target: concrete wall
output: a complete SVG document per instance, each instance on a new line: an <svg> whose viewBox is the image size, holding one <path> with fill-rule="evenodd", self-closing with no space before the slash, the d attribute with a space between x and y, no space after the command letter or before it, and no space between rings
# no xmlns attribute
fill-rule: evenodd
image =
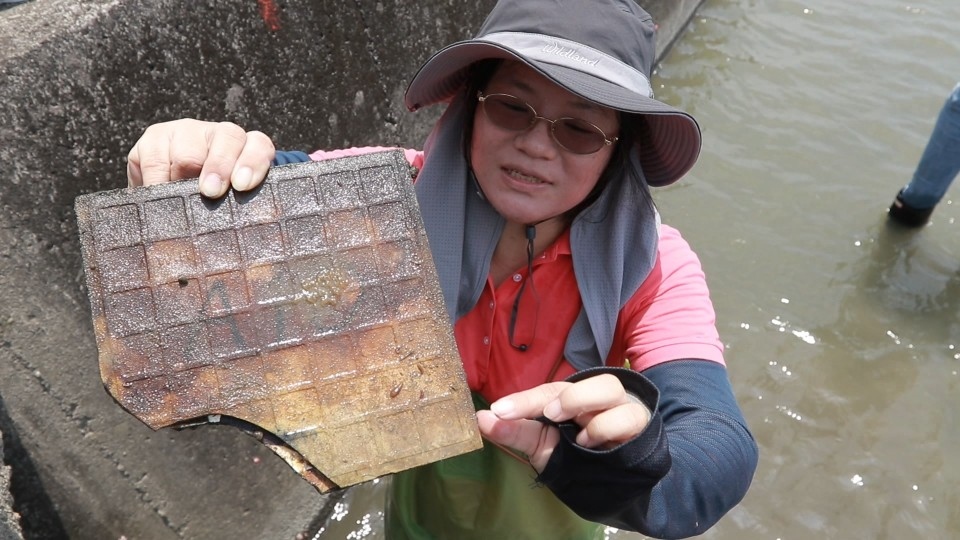
<svg viewBox="0 0 960 540"><path fill-rule="evenodd" d="M294 538L298 532L316 530L329 503L260 443L230 428L208 427L184 431L151 431L111 401L101 384L81 267L73 201L78 194L125 186L125 157L130 145L150 123L186 116L231 121L272 134L280 148L305 150L375 143L418 146L439 110L408 114L400 103L407 79L434 48L470 35L494 1L310 0L35 0L0 11L0 423L14 501L26 538ZM641 2L659 22L661 46L671 44L702 0Z"/></svg>

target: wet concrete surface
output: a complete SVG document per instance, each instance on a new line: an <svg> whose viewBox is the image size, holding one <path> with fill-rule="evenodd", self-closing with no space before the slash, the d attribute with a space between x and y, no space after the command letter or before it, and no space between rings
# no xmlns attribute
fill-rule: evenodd
<svg viewBox="0 0 960 540"><path fill-rule="evenodd" d="M78 195L125 186L125 155L147 124L182 117L230 121L271 134L279 148L307 150L373 144L418 147L440 109L408 115L400 101L408 78L434 49L472 34L493 2L465 3L452 0L415 3L359 0L330 9L328 4L298 0L140 2L117 0L35 0L0 11L0 348L0 421L13 501L25 538L292 538L314 528L329 514L329 502L262 444L230 427L153 431L120 408L105 391L98 375L97 352L83 277L74 202ZM661 24L661 44L671 43L699 2L641 1Z"/></svg>

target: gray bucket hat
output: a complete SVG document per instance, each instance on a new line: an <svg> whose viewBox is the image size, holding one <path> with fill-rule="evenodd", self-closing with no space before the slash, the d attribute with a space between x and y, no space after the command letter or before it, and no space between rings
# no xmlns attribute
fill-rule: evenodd
<svg viewBox="0 0 960 540"><path fill-rule="evenodd" d="M403 100L410 111L449 99L465 84L469 65L484 59L517 59L578 96L616 110L643 115L649 127L649 138L638 144L639 157L648 185L665 186L678 180L696 163L701 145L700 128L691 115L654 99L651 81L652 68L655 58L655 26L651 16L631 0L500 0L493 9L475 38L452 44L435 53L420 69L408 86Z"/></svg>

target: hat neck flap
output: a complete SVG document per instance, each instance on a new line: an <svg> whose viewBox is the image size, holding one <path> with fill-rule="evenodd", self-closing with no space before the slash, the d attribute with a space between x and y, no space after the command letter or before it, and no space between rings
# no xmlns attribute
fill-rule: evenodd
<svg viewBox="0 0 960 540"><path fill-rule="evenodd" d="M565 348L565 357L577 370L604 364L611 347L620 310L633 295L650 273L656 261L659 232L659 219L655 209L643 199L640 189L646 189L625 178L616 178L611 181L598 198L575 218L571 226L570 242L575 276L584 306L568 337ZM629 165L642 179L642 169L636 152L631 152Z"/></svg>
<svg viewBox="0 0 960 540"><path fill-rule="evenodd" d="M574 270L583 306L567 338L564 351L565 358L578 370L603 365L611 347L619 311L640 286L653 267L657 253L657 219L655 211L647 207L637 186L626 179L616 179L572 222L570 239ZM415 188L449 317L454 322L474 308L487 280L492 256L504 226L505 221L482 196L470 178L470 171L463 154L462 138L466 123L466 96L461 92L451 102L430 135L425 146L425 164L418 176ZM631 152L630 166L642 172L635 152Z"/></svg>

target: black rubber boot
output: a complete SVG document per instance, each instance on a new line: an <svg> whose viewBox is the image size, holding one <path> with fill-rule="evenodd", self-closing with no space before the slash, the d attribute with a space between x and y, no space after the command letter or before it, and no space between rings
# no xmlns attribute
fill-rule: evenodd
<svg viewBox="0 0 960 540"><path fill-rule="evenodd" d="M910 206L902 200L902 190L896 197L889 209L888 214L889 218L907 227L922 227L927 223L935 208L935 207L920 209Z"/></svg>

